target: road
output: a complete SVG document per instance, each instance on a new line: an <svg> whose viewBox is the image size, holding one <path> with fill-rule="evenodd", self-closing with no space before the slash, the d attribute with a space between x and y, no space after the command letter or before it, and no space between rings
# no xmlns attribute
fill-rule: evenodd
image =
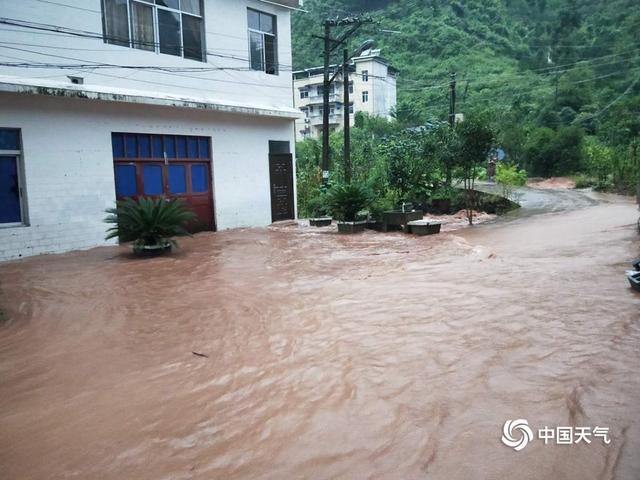
<svg viewBox="0 0 640 480"><path fill-rule="evenodd" d="M623 274L629 260L640 253L640 241L634 227L638 213L635 203L620 197L595 198L578 192L527 192L523 209L513 219L428 237L370 232L349 237L296 225L203 234L184 241L182 251L167 258L135 260L121 246L0 264L0 305L5 317L0 332L0 477L14 479L344 479L598 479L637 480L640 476L640 296L629 289ZM536 437L544 427L608 428L609 444L594 435L589 443L557 445L535 438L519 453L500 442L505 421L525 418Z"/></svg>

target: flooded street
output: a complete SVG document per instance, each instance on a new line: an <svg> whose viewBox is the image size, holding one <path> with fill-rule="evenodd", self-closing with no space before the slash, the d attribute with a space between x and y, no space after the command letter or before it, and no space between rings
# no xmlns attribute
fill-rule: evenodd
<svg viewBox="0 0 640 480"><path fill-rule="evenodd" d="M517 218L428 237L375 233L344 236L294 225L206 234L182 241L182 252L167 258L135 260L116 247L0 264L0 437L0 478L5 479L439 479L639 479L640 471L640 296L629 289L624 273L631 259L640 255L640 237L635 230L638 208L631 200L611 196L583 198L583 192L564 191L560 194L532 192L554 206L557 198L577 208L545 209L551 213L530 215L536 199ZM505 420L526 418L534 431L545 426L609 427L611 444L592 438L592 444L554 445L535 439L519 453L500 442Z"/></svg>

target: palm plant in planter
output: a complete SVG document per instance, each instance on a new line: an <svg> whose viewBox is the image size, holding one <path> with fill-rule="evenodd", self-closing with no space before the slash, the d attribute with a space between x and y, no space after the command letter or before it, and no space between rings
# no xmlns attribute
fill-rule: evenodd
<svg viewBox="0 0 640 480"><path fill-rule="evenodd" d="M187 205L176 199L168 201L162 198L157 199L143 198L135 200L129 198L117 203L116 207L107 210L108 216L104 222L114 225L107 230L106 239L119 238L121 242L133 242L133 252L142 256L154 256L169 252L177 243L173 237L190 235L186 228L187 223L196 217Z"/></svg>
<svg viewBox="0 0 640 480"><path fill-rule="evenodd" d="M366 221L362 219L360 212L368 207L370 200L369 192L362 186L354 183L335 186L331 188L327 196L327 204L333 216L338 222L338 230L342 233L354 233L363 231L366 225Z"/></svg>

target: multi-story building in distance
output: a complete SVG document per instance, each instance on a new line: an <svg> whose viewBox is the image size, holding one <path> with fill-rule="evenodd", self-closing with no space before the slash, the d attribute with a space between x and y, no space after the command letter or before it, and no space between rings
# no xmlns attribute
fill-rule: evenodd
<svg viewBox="0 0 640 480"><path fill-rule="evenodd" d="M349 90L350 88L350 103L348 107L352 113L363 112L373 115L389 118L396 105L396 82L397 72L381 54L380 49L366 51L352 60L350 67ZM319 138L322 133L323 111L323 67L314 67L293 72L295 106L303 112L304 118L296 119L296 137L298 141L308 138ZM344 80L340 72L330 87L330 106L329 127L332 132L343 125L344 93ZM331 65L332 75L339 66ZM351 125L354 121L354 116L351 116Z"/></svg>

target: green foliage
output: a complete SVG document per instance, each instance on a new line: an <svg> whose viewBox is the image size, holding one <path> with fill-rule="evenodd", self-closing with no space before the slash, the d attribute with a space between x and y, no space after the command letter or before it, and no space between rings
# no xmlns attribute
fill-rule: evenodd
<svg viewBox="0 0 640 480"><path fill-rule="evenodd" d="M364 26L347 47L353 48L366 38L375 38L384 55L398 71L398 104L394 113L397 122L380 122L374 131L363 116L356 114L356 125L363 131L375 132L365 143L369 148L381 137L395 136L394 127L417 126L429 121L447 121L448 74L454 70L458 76L458 112L468 114L470 109L492 113L498 121L497 145L505 150L508 161L523 166L533 175L561 175L588 169L581 136L595 136L601 144L614 149L615 157L608 174L614 183L621 187L630 182L632 159L631 145L640 139L640 82L633 82L640 76L640 57L632 52L639 40L640 11L635 0L613 0L606 2L588 2L584 0L465 0L420 0L400 2L389 0L305 0L305 13L293 12L293 37L294 69L320 65L321 41L313 35L322 35L322 20L365 11L387 29L400 34L382 34L378 26ZM444 170L445 182L453 176L452 160L448 162L446 149L438 148L438 163ZM376 155L369 155L370 161L362 163L361 173L374 167L382 172ZM340 171L340 145L335 142L336 172ZM354 141L354 150L364 140L359 138Z"/></svg>
<svg viewBox="0 0 640 480"><path fill-rule="evenodd" d="M487 118L482 116L470 116L463 122L457 125L455 130L458 137L459 146L458 159L458 166L460 169L465 191L465 200L468 220L470 225L473 223L473 209L475 206L475 194L474 189L477 169L480 164L485 162L488 154L492 147L495 137L495 133L489 123Z"/></svg>
<svg viewBox="0 0 640 480"><path fill-rule="evenodd" d="M188 206L181 201L176 199L168 201L162 198L155 199L147 198L142 198L135 200L129 198L116 203L116 207L107 210L108 215L104 221L112 225L107 231L106 239L118 238L123 242L134 241L134 247L165 245L169 243L177 245L173 237L190 235L186 229L187 223L196 217Z"/></svg>
<svg viewBox="0 0 640 480"><path fill-rule="evenodd" d="M527 172L521 169L519 170L515 164L511 164L500 162L496 166L496 172L495 179L497 184L501 187L503 196L511 200L514 200L514 191L516 187L523 186L527 184Z"/></svg>
<svg viewBox="0 0 640 480"><path fill-rule="evenodd" d="M575 188L580 189L596 187L598 185L598 181L596 178L583 174L579 174L572 177L572 178L575 183Z"/></svg>
<svg viewBox="0 0 640 480"><path fill-rule="evenodd" d="M365 210L371 202L371 196L367 189L363 186L357 183L352 183L348 184L341 184L333 186L328 191L326 200L328 208L334 218L340 221L347 221L352 222L357 220L361 211Z"/></svg>
<svg viewBox="0 0 640 480"><path fill-rule="evenodd" d="M316 195L310 198L307 203L306 210L302 216L307 216L310 218L318 218L330 216L331 212L328 204L327 195L324 191L318 190Z"/></svg>
<svg viewBox="0 0 640 480"><path fill-rule="evenodd" d="M583 167L584 151L584 135L583 130L576 126L560 127L557 131L544 127L532 130L525 148L527 163L527 169L535 176L549 177L555 175L566 175L577 172Z"/></svg>
<svg viewBox="0 0 640 480"><path fill-rule="evenodd" d="M383 196L378 198L371 203L370 210L371 215L374 219L379 220L382 218L382 213L386 211L396 210L402 203L400 194L396 190L390 189L385 192Z"/></svg>
<svg viewBox="0 0 640 480"><path fill-rule="evenodd" d="M438 166L435 154L435 146L428 135L422 132L402 131L391 137L387 137L383 143L379 145L377 152L387 163L388 184L390 188L396 190L403 201L415 201L428 195L427 192L439 178Z"/></svg>
<svg viewBox="0 0 640 480"><path fill-rule="evenodd" d="M596 183L594 186L599 189L605 189L609 182L609 177L612 173L614 152L613 149L603 144L593 137L588 137L586 143L587 172L596 178Z"/></svg>

